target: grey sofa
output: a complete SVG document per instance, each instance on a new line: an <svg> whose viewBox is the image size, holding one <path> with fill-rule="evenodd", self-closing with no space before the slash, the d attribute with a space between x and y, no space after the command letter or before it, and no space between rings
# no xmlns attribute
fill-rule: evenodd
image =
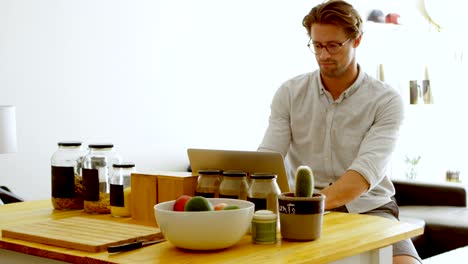
<svg viewBox="0 0 468 264"><path fill-rule="evenodd" d="M411 181L403 181L393 180L396 191L395 199L400 208L400 217L402 221L409 220L420 220L424 225L424 234L412 239L420 256L424 259L468 245L468 219L467 196L467 187L459 183L443 183L439 184Z"/></svg>

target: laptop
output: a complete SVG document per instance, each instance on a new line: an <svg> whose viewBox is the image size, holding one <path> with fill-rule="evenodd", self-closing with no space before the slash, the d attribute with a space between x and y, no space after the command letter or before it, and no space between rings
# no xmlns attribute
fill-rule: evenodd
<svg viewBox="0 0 468 264"><path fill-rule="evenodd" d="M193 174L197 174L198 170L211 169L217 169L225 171L232 170L240 170L249 174L256 173L272 173L277 175L277 182L281 192L289 192L288 180L283 157L280 153L276 152L245 151L233 150L198 149L193 148L189 148L187 151L190 164Z"/></svg>

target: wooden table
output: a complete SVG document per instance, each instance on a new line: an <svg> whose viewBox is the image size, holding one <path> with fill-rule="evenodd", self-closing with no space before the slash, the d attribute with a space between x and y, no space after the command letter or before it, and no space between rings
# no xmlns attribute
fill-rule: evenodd
<svg viewBox="0 0 468 264"><path fill-rule="evenodd" d="M325 215L321 238L315 241L307 242L294 242L278 239L278 243L270 245L252 244L250 235L246 235L240 242L228 249L207 252L182 250L175 247L169 242L164 242L125 253L111 254L106 252L92 253L69 249L4 237L0 238L0 248L49 259L75 263L201 263L205 264L214 263L345 263L391 263L391 244L398 241L422 234L424 230L420 227L379 217L364 215L331 212ZM0 206L0 229L6 228L19 224L50 219L57 219L74 216L80 216L132 223L136 222L130 218L114 218L109 215L89 215L81 211L57 211L52 208L49 200L42 200L4 205Z"/></svg>

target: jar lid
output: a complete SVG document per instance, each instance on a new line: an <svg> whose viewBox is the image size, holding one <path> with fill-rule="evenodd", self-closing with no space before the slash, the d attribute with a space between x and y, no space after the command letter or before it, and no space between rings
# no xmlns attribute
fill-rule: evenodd
<svg viewBox="0 0 468 264"><path fill-rule="evenodd" d="M91 148L113 148L114 146L113 144L109 143L99 143L95 144L89 144L88 147Z"/></svg>
<svg viewBox="0 0 468 264"><path fill-rule="evenodd" d="M113 167L116 168L131 168L135 167L135 164L130 162L120 162L122 163L113 164Z"/></svg>
<svg viewBox="0 0 468 264"><path fill-rule="evenodd" d="M277 219L277 216L273 211L269 210L259 210L254 213L253 219L258 220L273 220Z"/></svg>
<svg viewBox="0 0 468 264"><path fill-rule="evenodd" d="M59 143L58 141L58 146L81 146L82 144L82 142L78 141L60 141Z"/></svg>
<svg viewBox="0 0 468 264"><path fill-rule="evenodd" d="M277 177L277 175L272 173L254 173L250 175L251 179L276 179Z"/></svg>
<svg viewBox="0 0 468 264"><path fill-rule="evenodd" d="M206 169L202 170L198 170L198 174L209 175L217 175L222 174L222 170L212 169Z"/></svg>
<svg viewBox="0 0 468 264"><path fill-rule="evenodd" d="M246 172L234 170L230 171L227 171L223 172L223 176L232 177L245 177L247 175Z"/></svg>

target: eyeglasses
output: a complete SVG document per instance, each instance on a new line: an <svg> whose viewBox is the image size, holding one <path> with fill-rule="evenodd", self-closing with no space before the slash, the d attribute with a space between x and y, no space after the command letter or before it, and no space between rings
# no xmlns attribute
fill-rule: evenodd
<svg viewBox="0 0 468 264"><path fill-rule="evenodd" d="M341 43L333 42L328 43L325 45L319 44L321 43L316 43L312 42L312 39L310 39L307 45L311 52L317 55L320 55L324 47L330 55L338 54L344 44L350 40L352 38L350 38Z"/></svg>

